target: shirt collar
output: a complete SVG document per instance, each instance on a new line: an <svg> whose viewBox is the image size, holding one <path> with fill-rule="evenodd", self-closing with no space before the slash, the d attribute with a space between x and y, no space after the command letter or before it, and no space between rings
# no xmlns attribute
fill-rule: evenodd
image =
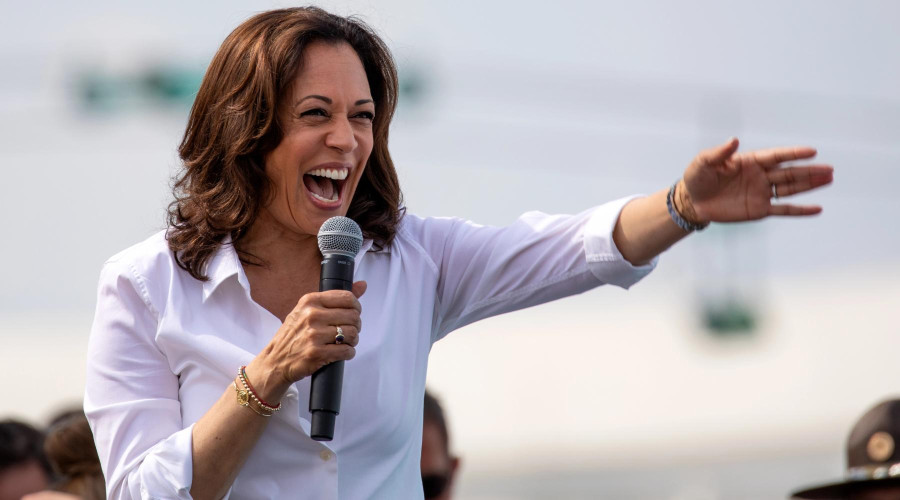
<svg viewBox="0 0 900 500"><path fill-rule="evenodd" d="M203 301L205 302L222 283L233 276L237 276L238 281L249 296L250 290L249 283L231 239L230 235L226 235L219 247L209 261L206 268L207 281L203 282ZM372 250L373 240L365 239L356 258L357 260L368 251ZM390 249L386 247L378 251L389 253Z"/></svg>
<svg viewBox="0 0 900 500"><path fill-rule="evenodd" d="M372 249L373 245L373 240L369 239L364 239L359 252L357 254L357 259L362 255L369 251L376 251Z"/></svg>
<svg viewBox="0 0 900 500"><path fill-rule="evenodd" d="M205 302L212 294L218 286L231 277L237 275L239 283L249 293L249 283L232 242L230 235L226 235L219 247L207 264L205 273L209 279L203 283L203 301Z"/></svg>

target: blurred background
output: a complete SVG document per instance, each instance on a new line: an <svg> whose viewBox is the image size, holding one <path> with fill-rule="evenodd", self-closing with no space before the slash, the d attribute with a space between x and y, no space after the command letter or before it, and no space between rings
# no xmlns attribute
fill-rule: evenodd
<svg viewBox="0 0 900 500"><path fill-rule="evenodd" d="M403 93L390 140L409 210L420 215L457 215L488 224L507 224L525 210L570 213L629 194L648 193L669 186L698 151L738 135L744 149L797 144L817 146L820 160L836 165L835 185L796 200L825 206L815 218L711 227L663 255L658 270L629 291L609 288L471 325L435 345L428 382L448 413L453 451L462 457L459 499L779 499L798 487L842 477L844 440L855 419L878 401L900 393L900 262L900 30L900 3L892 1L753 1L516 2L379 0L318 3L340 14L357 14L384 35L398 62ZM97 276L105 258L163 228L171 179L180 166L175 153L195 90L214 51L231 29L255 12L287 4L279 2L208 1L3 2L0 23L0 208L4 216L0 294L0 350L7 380L0 403L0 418L17 417L42 426L59 409L80 401Z"/></svg>

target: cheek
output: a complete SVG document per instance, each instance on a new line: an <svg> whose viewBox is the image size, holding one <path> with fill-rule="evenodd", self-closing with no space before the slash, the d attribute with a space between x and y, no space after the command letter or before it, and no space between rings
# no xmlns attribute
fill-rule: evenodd
<svg viewBox="0 0 900 500"><path fill-rule="evenodd" d="M365 174L365 169L371 156L374 146L374 142L371 133L361 136L358 140L358 149L359 155L357 164L360 166L360 172L354 184L358 186L362 178Z"/></svg>
<svg viewBox="0 0 900 500"><path fill-rule="evenodd" d="M278 199L287 196L289 200L297 196L298 189L302 186L302 178L299 173L298 164L303 161L298 152L302 150L298 145L296 140L285 138L269 155L265 161L265 172L272 184L274 194Z"/></svg>
<svg viewBox="0 0 900 500"><path fill-rule="evenodd" d="M290 173L286 169L282 168L280 164L274 162L266 165L266 173L270 183L274 200L280 200L285 198L285 194L290 192L292 188L292 181Z"/></svg>
<svg viewBox="0 0 900 500"><path fill-rule="evenodd" d="M373 148L374 142L374 138L373 136L374 132L374 128L370 128L363 131L357 135L357 141L359 145L359 150L364 157L368 157L371 152Z"/></svg>

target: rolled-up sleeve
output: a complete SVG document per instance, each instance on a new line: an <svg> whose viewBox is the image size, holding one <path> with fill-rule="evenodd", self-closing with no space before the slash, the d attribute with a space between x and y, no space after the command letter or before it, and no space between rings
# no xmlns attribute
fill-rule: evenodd
<svg viewBox="0 0 900 500"><path fill-rule="evenodd" d="M659 257L654 257L649 263L641 266L635 266L626 260L616 246L613 237L613 232L621 211L628 202L636 197L632 196L613 201L600 206L593 210L585 225L583 236L583 244L586 261L593 275L601 282L618 286L627 289L640 280L655 268Z"/></svg>
<svg viewBox="0 0 900 500"><path fill-rule="evenodd" d="M107 497L111 499L189 499L192 474L191 426L183 427L178 391L178 380L154 340L158 322L158 312L153 306L144 280L128 263L109 261L103 268L100 278L96 311L89 344L85 399L85 412L91 425L107 485Z"/></svg>
<svg viewBox="0 0 900 500"><path fill-rule="evenodd" d="M483 318L535 305L582 292L603 284L610 284L627 288L641 279L655 267L657 258L642 266L634 266L623 257L613 242L613 230L624 205L634 197L616 200L575 215L549 215L537 212L526 213L509 226L503 227L482 226L457 219L442 219L432 224L436 229L424 229L421 240L439 268L438 301L433 340L438 339L455 329Z"/></svg>

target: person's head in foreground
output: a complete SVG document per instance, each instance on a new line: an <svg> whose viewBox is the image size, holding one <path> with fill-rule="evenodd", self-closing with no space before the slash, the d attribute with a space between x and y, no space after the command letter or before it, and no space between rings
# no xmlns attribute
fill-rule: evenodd
<svg viewBox="0 0 900 500"><path fill-rule="evenodd" d="M883 401L864 414L857 422L851 431L847 441L847 472L845 481L806 489L793 493L791 498L817 500L900 500L900 450L897 445L900 441L900 399Z"/></svg>
<svg viewBox="0 0 900 500"><path fill-rule="evenodd" d="M421 470L425 498L431 500L449 500L452 496L452 488L460 459L450 454L449 445L449 433L443 410L439 402L433 395L426 391L424 399L424 413L422 443Z"/></svg>
<svg viewBox="0 0 900 500"><path fill-rule="evenodd" d="M55 484L53 489L58 492L70 493L84 500L101 500L105 498L105 484L98 455L88 422L83 413L76 413L63 418L51 425L47 432L44 448L51 465L61 479Z"/></svg>
<svg viewBox="0 0 900 500"><path fill-rule="evenodd" d="M11 420L0 422L0 500L18 500L24 495L42 490L48 487L52 478L51 467L43 451L44 437L43 433L28 424Z"/></svg>

